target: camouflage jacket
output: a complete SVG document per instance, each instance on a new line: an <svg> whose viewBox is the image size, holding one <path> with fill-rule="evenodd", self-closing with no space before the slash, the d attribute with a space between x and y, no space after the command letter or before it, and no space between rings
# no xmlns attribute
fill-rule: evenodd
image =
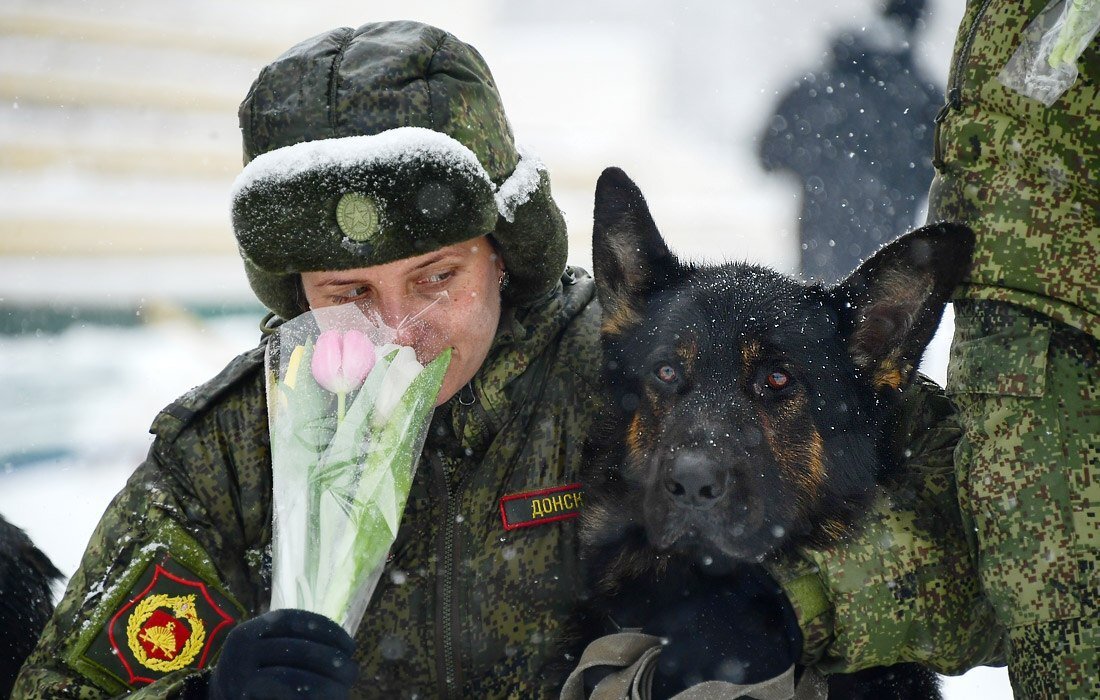
<svg viewBox="0 0 1100 700"><path fill-rule="evenodd" d="M1094 38L1076 63L1080 73L1074 85L1050 107L1005 87L997 77L1019 47L1026 29L1050 0L969 0L958 35L949 79L947 103L937 118L935 153L936 176L930 192L929 220L965 220L977 234L975 256L968 282L958 293L964 298L997 300L1025 306L1100 338L1100 264L1096 255L1100 244L1100 84L1100 40Z"/></svg>
<svg viewBox="0 0 1100 700"><path fill-rule="evenodd" d="M546 303L504 317L489 357L471 384L435 414L396 543L356 638L360 675L355 697L539 697L556 693L536 686L540 667L554 647L558 628L578 592L573 521L568 518L579 506L575 485L583 440L592 413L598 367L598 311L591 278L581 271L566 271L561 290ZM102 698L135 689L134 697L204 697L202 668L212 666L220 642L235 621L266 611L270 595L271 475L261 347L237 358L218 377L166 408L152 425L156 437L148 457L107 509L63 598L16 684L15 698ZM174 648L170 655L156 649L157 644Z"/></svg>

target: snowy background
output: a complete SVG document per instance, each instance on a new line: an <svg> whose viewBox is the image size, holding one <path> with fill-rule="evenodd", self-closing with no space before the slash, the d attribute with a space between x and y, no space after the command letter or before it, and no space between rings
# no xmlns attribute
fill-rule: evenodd
<svg viewBox="0 0 1100 700"><path fill-rule="evenodd" d="M557 0L552 4L503 0L301 3L285 0L96 2L83 0L5 0L0 15L0 513L26 530L65 573L73 572L100 513L148 448L147 427L158 410L256 342L259 316L234 251L228 216L228 190L241 165L235 108L259 68L298 40L333 27L406 17L438 24L477 46L494 71L517 136L545 159L570 228L571 262L589 268L592 188L603 167L619 164L640 184L667 239L686 257L745 259L796 272L798 187L794 180L764 174L756 163L755 144L780 93L820 64L836 31L871 26L877 10L871 0L785 1L770 5L693 0ZM933 0L915 49L921 69L942 85L963 3ZM1004 669L978 669L947 681L948 698L1011 698ZM943 382L950 322L930 350L924 370Z"/></svg>

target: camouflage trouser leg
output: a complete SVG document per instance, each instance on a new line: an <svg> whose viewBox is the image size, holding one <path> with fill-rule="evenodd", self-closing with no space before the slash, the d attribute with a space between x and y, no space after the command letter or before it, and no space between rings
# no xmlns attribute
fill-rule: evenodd
<svg viewBox="0 0 1100 700"><path fill-rule="evenodd" d="M1001 302L969 301L956 303L956 328L948 375L948 391L957 402L964 433L956 452L960 507L973 528L983 589L1007 632L1009 671L1016 698L1100 698L1100 482L1100 376L1097 339L1038 314Z"/></svg>

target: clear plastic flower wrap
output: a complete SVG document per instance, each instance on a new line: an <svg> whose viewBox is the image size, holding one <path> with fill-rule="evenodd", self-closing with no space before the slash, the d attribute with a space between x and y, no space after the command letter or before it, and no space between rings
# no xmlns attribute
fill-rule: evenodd
<svg viewBox="0 0 1100 700"><path fill-rule="evenodd" d="M432 412L450 360L450 349L422 367L412 348L394 344L396 333L352 303L312 311L281 325L269 343L266 368L273 479L272 609L299 608L325 615L354 635L383 569L389 549L395 538Z"/></svg>
<svg viewBox="0 0 1100 700"><path fill-rule="evenodd" d="M1020 45L998 76L1002 84L1049 107L1071 87L1078 77L1077 61L1100 29L1100 0L1052 0L1026 28Z"/></svg>

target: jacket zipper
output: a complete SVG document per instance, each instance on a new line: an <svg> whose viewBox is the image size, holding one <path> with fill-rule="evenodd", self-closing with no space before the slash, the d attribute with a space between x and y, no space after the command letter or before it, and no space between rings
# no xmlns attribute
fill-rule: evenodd
<svg viewBox="0 0 1100 700"><path fill-rule="evenodd" d="M437 593L438 599L436 624L437 644L441 644L443 653L437 660L437 673L439 677L440 697L447 698L457 697L462 684L462 671L458 659L456 644L461 635L460 623L455 604L455 588L456 570L462 556L460 539L456 537L459 499L463 486L471 472L466 470L459 474L452 491L443 461L437 454L430 454L435 474L436 488L445 505L445 518L442 545L436 556L441 566ZM478 412L481 422L488 424L489 418L472 385L467 384L463 391L468 391L472 401L459 401L462 405ZM458 439L465 429L465 421Z"/></svg>
<svg viewBox="0 0 1100 700"><path fill-rule="evenodd" d="M460 672L455 645L459 632L454 601L455 593L455 568L460 557L455 530L458 499L461 483L456 484L454 492L450 488L442 460L433 455L431 460L436 473L437 489L445 504L445 517L443 535L437 555L440 566L437 588L438 604L436 609L437 639L443 652L437 659L437 669L440 687L440 697L447 698L457 697L460 681Z"/></svg>
<svg viewBox="0 0 1100 700"><path fill-rule="evenodd" d="M933 166L938 171L942 171L945 164L941 143L941 127L952 109L957 109L962 106L961 91L965 66L968 61L974 39L979 25L992 0L984 0L975 17L968 32L954 69L953 79L945 103L934 118L934 143Z"/></svg>

